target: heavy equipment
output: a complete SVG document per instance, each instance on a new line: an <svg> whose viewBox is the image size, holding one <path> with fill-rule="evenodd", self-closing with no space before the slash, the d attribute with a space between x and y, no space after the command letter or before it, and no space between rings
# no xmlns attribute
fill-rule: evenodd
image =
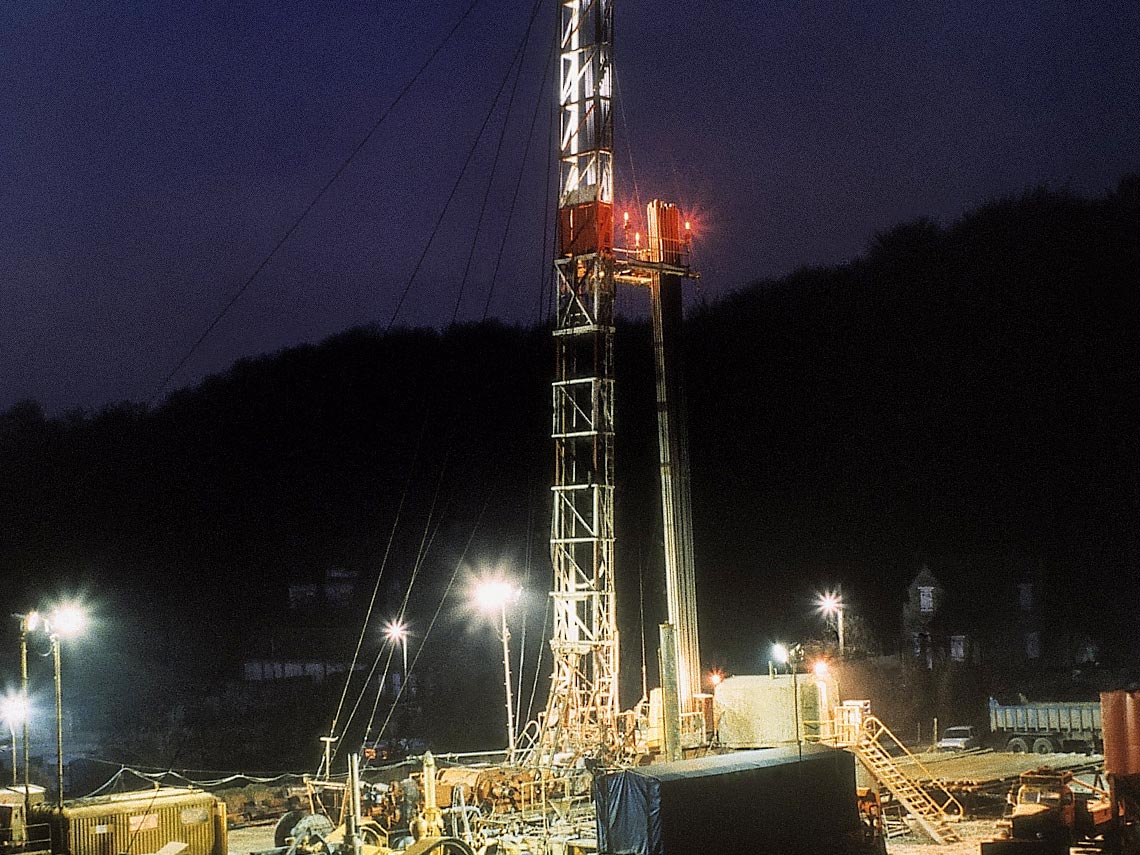
<svg viewBox="0 0 1140 855"><path fill-rule="evenodd" d="M391 855L396 852L414 855L472 855L485 849L480 829L472 825L466 812L461 813L461 823L452 822L453 829L464 829L462 836L446 833L445 826L448 812L438 806L437 771L434 759L429 751L422 759L422 772L400 786L363 787L360 779L358 756L350 755L348 779L343 783L313 780L308 781L311 811L293 811L283 817L275 830L276 847L254 855ZM330 792L338 796L339 824L335 825L328 815L315 809ZM367 791L368 812L364 808ZM455 784L452 791L463 785Z"/></svg>
<svg viewBox="0 0 1140 855"><path fill-rule="evenodd" d="M1023 855L1049 855L1068 852L1073 843L1099 839L1103 842L1110 831L1113 817L1111 796L1108 791L1075 778L1070 771L1055 771L1049 768L1043 768L1022 774L1008 796L1009 812L1003 823L1007 838L982 844L982 855L1003 855L1007 852L1017 852Z"/></svg>
<svg viewBox="0 0 1140 855"><path fill-rule="evenodd" d="M1006 837L981 843L981 855L1061 855L1068 852L1072 842L1092 841L1108 852L1133 853L1140 851L1140 692L1113 691L1102 693L1095 720L1098 728L1103 724L1106 788L1084 783L1067 771L1061 772L1045 768L1023 774L1009 796L1010 812L1005 824Z"/></svg>

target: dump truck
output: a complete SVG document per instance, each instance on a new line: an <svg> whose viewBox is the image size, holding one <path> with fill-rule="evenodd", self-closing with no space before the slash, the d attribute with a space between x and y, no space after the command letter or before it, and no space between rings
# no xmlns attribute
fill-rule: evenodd
<svg viewBox="0 0 1140 855"><path fill-rule="evenodd" d="M1032 752L1038 754L1047 754L1062 751L1100 752L1103 747L1103 731L1100 702L1031 701L1013 705L1003 705L991 697L989 701L990 728L994 747L1016 753Z"/></svg>

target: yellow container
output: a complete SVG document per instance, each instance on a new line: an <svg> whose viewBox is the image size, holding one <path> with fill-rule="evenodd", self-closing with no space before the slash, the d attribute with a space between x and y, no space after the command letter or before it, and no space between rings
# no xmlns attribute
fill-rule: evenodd
<svg viewBox="0 0 1140 855"><path fill-rule="evenodd" d="M192 789L163 788L147 791L115 794L65 802L62 814L47 805L33 807L33 822L45 822L51 825L52 850L59 855L142 855L156 853L169 844L185 844L175 855L227 855L225 804L208 793Z"/></svg>

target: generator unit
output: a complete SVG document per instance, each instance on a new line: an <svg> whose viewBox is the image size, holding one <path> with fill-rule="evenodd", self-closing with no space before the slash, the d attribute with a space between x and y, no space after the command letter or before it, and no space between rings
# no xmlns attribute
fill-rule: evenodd
<svg viewBox="0 0 1140 855"><path fill-rule="evenodd" d="M155 853L162 851L171 855L227 855L227 839L225 803L209 793L194 789L159 788L147 791L120 793L74 800L65 803L62 811L52 805L33 806L29 826L30 830L44 829L52 852L58 855L117 855L128 852Z"/></svg>

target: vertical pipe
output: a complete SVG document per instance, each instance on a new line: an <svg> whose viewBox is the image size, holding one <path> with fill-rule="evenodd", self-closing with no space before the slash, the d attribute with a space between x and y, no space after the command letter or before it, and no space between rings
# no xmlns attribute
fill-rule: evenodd
<svg viewBox="0 0 1140 855"><path fill-rule="evenodd" d="M30 712L28 686L28 662L27 633L29 629L27 615L21 616L20 639L21 669L21 698L24 710L24 717L22 727L23 759L24 809L24 822L27 823L30 813L30 785L29 762L29 724Z"/></svg>
<svg viewBox="0 0 1140 855"><path fill-rule="evenodd" d="M673 626L668 623L661 623L659 629L661 670L663 727L666 756L671 760L680 760L682 755L681 746L680 705L678 690L676 651L676 640Z"/></svg>
<svg viewBox="0 0 1140 855"><path fill-rule="evenodd" d="M840 658L843 658L845 649L844 622L844 608L841 606L837 611L837 630L839 654Z"/></svg>
<svg viewBox="0 0 1140 855"><path fill-rule="evenodd" d="M57 777L58 794L57 801L58 807L62 813L64 797L64 776L62 722L61 662L60 657L60 640L58 635L52 634L51 639L54 670L56 717Z"/></svg>
<svg viewBox="0 0 1140 855"><path fill-rule="evenodd" d="M697 626L690 476L681 359L682 302L681 277L678 273L661 270L653 273L650 285L650 305L654 344L666 589L669 620L675 628L678 692L682 709L689 712L696 710L694 695L700 691L700 658ZM649 261L679 267L683 262L680 212L674 205L655 200L647 206Z"/></svg>
<svg viewBox="0 0 1140 855"><path fill-rule="evenodd" d="M501 635L502 639L507 720L507 763L514 766L516 749L515 730L513 712L512 682L511 677L509 643L510 638L506 614L506 601L504 600L501 609Z"/></svg>
<svg viewBox="0 0 1140 855"><path fill-rule="evenodd" d="M794 723L795 729L798 758L802 760L802 739L800 717L800 708L798 686L798 667L793 660L792 666L793 688Z"/></svg>
<svg viewBox="0 0 1140 855"><path fill-rule="evenodd" d="M356 753L352 753L349 758L349 773L347 785L348 808L346 812L346 834L349 840L352 855L361 855L360 822L360 795L359 758Z"/></svg>

